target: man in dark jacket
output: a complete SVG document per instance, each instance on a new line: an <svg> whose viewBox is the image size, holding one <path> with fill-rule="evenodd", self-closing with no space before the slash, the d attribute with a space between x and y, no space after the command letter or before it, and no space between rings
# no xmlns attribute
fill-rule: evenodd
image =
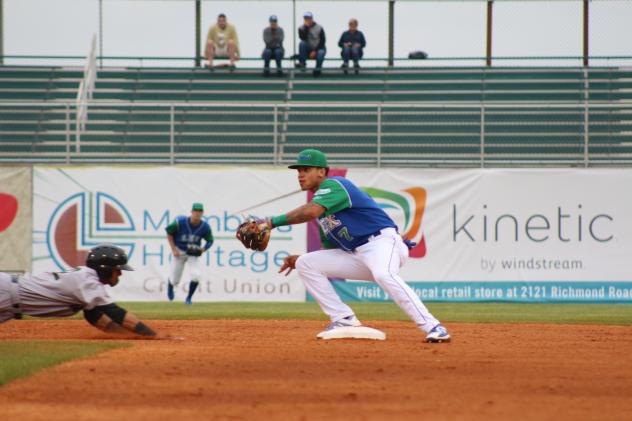
<svg viewBox="0 0 632 421"><path fill-rule="evenodd" d="M282 61L284 54L283 42L284 38L284 31L278 24L278 19L276 15L272 15L269 19L270 26L264 29L263 34L263 39L265 44L265 48L262 55L264 62L264 76L269 76L270 72L269 68L271 59L274 58L276 62L278 76L282 75Z"/></svg>
<svg viewBox="0 0 632 421"><path fill-rule="evenodd" d="M358 30L358 21L352 18L349 22L349 30L345 31L341 36L338 44L341 48L341 56L343 60L343 69L346 75L349 65L349 60L352 59L354 63L354 67L356 74L359 72L359 61L363 55L363 49L366 45L366 41L362 32Z"/></svg>
<svg viewBox="0 0 632 421"><path fill-rule="evenodd" d="M299 62L296 67L305 68L307 58L316 59L316 66L313 73L315 77L320 76L322 69L322 65L326 53L326 49L325 45L326 41L324 29L314 21L312 12L306 12L304 15L304 24L298 30L301 41L299 47Z"/></svg>

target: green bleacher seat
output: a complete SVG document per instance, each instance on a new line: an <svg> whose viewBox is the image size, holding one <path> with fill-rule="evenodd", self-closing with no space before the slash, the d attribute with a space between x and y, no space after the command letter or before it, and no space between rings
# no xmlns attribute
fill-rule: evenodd
<svg viewBox="0 0 632 421"><path fill-rule="evenodd" d="M338 69L326 69L318 80L308 72L289 70L284 77L262 78L260 69L218 70L137 68L99 70L95 93L88 109L88 121L81 135L81 155L74 154L76 109L74 105L84 70L55 67L0 66L0 139L0 162L63 162L70 139L72 162L170 162L171 130L177 162L204 163L274 163L275 144L282 162L290 162L303 147L320 147L335 164L377 164L377 142L381 142L380 161L389 165L480 164L481 135L484 131L485 160L492 164L518 164L557 163L575 165L582 162L587 133L589 153L601 164L632 162L632 70L613 68L409 68L363 69L360 75L345 75ZM173 122L168 104L174 104ZM209 106L204 103L224 103L220 106ZM587 100L591 105L587 112L584 107ZM26 105L43 101L45 105ZM71 104L67 116L66 103Z"/></svg>

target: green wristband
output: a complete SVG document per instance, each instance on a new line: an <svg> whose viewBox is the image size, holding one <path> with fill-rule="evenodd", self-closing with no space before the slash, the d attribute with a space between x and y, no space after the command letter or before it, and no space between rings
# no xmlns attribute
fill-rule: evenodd
<svg viewBox="0 0 632 421"><path fill-rule="evenodd" d="M289 225L287 217L285 214L284 214L271 218L272 228L282 226Z"/></svg>

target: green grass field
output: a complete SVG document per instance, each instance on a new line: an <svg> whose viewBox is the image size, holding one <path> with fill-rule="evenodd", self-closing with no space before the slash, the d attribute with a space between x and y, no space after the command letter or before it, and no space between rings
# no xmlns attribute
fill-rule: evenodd
<svg viewBox="0 0 632 421"><path fill-rule="evenodd" d="M0 386L18 378L30 375L42 369L56 365L66 361L93 355L106 350L129 346L129 344L121 342L116 343L112 342L107 343L83 341L0 341Z"/></svg>
<svg viewBox="0 0 632 421"><path fill-rule="evenodd" d="M447 322L510 323L542 323L603 324L632 325L632 305L576 304L517 304L495 303L431 303L427 306L441 320ZM143 302L127 302L120 305L146 319L276 319L327 320L316 303L195 303L191 306L176 302L149 303ZM359 318L369 320L410 320L394 303L350 303L351 307L356 311Z"/></svg>

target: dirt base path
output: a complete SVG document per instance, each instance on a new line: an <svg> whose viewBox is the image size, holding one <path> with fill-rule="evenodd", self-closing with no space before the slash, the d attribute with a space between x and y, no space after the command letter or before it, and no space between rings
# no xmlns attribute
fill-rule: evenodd
<svg viewBox="0 0 632 421"><path fill-rule="evenodd" d="M422 335L410 323L396 322L367 323L388 332L388 341L317 341L314 336L324 324L310 321L153 321L153 327L186 337L185 341L133 341L133 347L105 352L94 357L72 361L0 387L0 405L3 420L100 420L123 419L127 420L260 419L390 419L499 419L624 419L632 413L632 327L505 324L450 324L455 341L450 344L424 344ZM110 339L81 321L37 321L9 322L0 326L0 340L35 339Z"/></svg>

